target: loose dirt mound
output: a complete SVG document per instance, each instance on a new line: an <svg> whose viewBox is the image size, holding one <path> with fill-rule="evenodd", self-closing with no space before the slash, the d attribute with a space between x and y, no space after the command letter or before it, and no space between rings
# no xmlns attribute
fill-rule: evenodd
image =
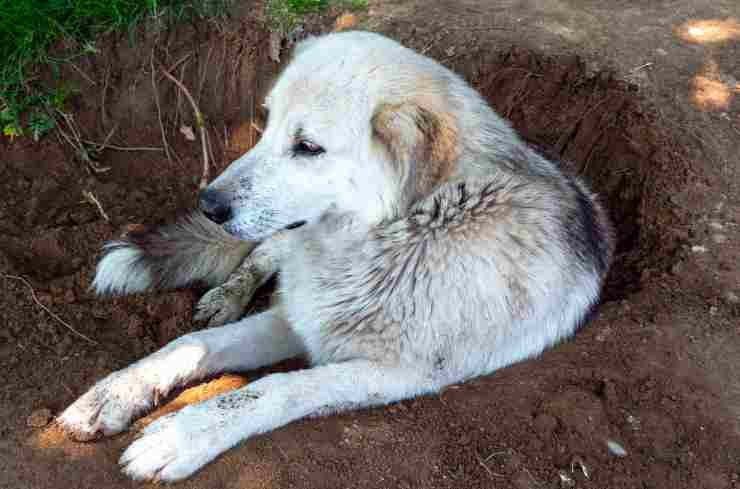
<svg viewBox="0 0 740 489"><path fill-rule="evenodd" d="M475 82L497 110L545 154L562 160L567 170L584 175L607 201L619 233L619 255L607 287L606 300L595 320L571 341L535 359L429 397L344 415L302 421L251 441L224 456L181 487L401 488L472 487L559 488L723 488L736 484L740 448L721 409L718 396L687 360L689 338L673 324L677 314L696 319L692 293L681 294L656 285L654 278L665 279L685 236L683 227L691 212L673 201L700 177L693 175L677 144L657 126L655 114L643 109L630 87L606 74L587 77L577 59L546 59L517 48L498 55L475 73ZM4 148L0 164L1 190L10 197L0 204L4 236L0 266L33 277L39 299L99 344L87 344L38 309L24 284L7 278L0 307L8 314L1 345L5 384L0 397L3 418L11 421L1 429L0 460L13 466L0 481L14 487L135 487L121 476L114 462L133 435L91 444L70 443L53 427L37 428L46 410L26 421L32 411L47 407L55 415L99 378L194 327L190 320L194 295L189 292L142 296L116 301L95 300L87 291L99 245L117 234L124 223L165 220L192 203L199 164L197 157L170 162L160 153L104 154L101 163L115 167L110 172L92 177L68 162L53 141ZM151 96L135 103L147 105L148 116L125 132L131 145L156 144L161 139ZM101 118L117 116L88 101L102 99L92 95L81 105L83 126L90 133ZM104 222L95 208L78 200L81 189L93 190L113 219L112 225ZM229 134L238 134L246 115L220 113L221 97L210 106L210 120L233 116ZM169 92L165 121L178 121L176 92ZM185 139L172 140L181 156L197 149ZM122 91L106 103L124 104ZM199 47L205 67L210 47ZM256 49L266 48L265 40L256 36ZM249 382L265 372L248 373ZM225 385L242 384L229 378Z"/></svg>

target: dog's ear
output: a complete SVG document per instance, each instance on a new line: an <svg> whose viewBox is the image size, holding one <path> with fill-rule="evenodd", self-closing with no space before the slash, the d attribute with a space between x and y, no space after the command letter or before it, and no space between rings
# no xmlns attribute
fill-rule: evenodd
<svg viewBox="0 0 740 489"><path fill-rule="evenodd" d="M406 102L400 104L382 105L376 110L371 122L375 137L384 145L397 165L404 186L413 192L412 201L425 196L439 184L446 180L453 172L459 152L457 121L448 112L434 109L427 105L414 102Z"/></svg>

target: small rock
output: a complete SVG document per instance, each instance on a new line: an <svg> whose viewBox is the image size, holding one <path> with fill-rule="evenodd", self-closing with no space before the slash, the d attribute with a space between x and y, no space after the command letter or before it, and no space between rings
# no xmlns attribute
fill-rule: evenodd
<svg viewBox="0 0 740 489"><path fill-rule="evenodd" d="M47 426L50 422L52 418L52 413L50 409L46 408L42 408L34 411L27 417L26 422L27 426L35 428L41 428Z"/></svg>
<svg viewBox="0 0 740 489"><path fill-rule="evenodd" d="M714 234L712 237L713 242L717 244L721 244L726 242L727 240L727 236L723 234Z"/></svg>
<svg viewBox="0 0 740 489"><path fill-rule="evenodd" d="M627 451L623 447L623 446L615 441L611 440L607 440L607 447L610 453L618 457L623 457L627 455Z"/></svg>
<svg viewBox="0 0 740 489"><path fill-rule="evenodd" d="M702 254L706 252L707 250L707 248L705 246L701 245L695 245L691 247L691 251L695 253Z"/></svg>
<svg viewBox="0 0 740 489"><path fill-rule="evenodd" d="M575 487L576 483L574 479L563 470L560 470L558 474L559 482L559 487L564 488L570 488Z"/></svg>
<svg viewBox="0 0 740 489"><path fill-rule="evenodd" d="M724 296L727 302L732 304L736 304L740 303L740 296L731 291L728 291Z"/></svg>
<svg viewBox="0 0 740 489"><path fill-rule="evenodd" d="M661 48L658 48L655 51L657 55L664 56L668 55L668 52L665 50Z"/></svg>
<svg viewBox="0 0 740 489"><path fill-rule="evenodd" d="M635 416L631 414L627 414L626 419L627 423L632 431L640 431L641 423L640 419Z"/></svg>

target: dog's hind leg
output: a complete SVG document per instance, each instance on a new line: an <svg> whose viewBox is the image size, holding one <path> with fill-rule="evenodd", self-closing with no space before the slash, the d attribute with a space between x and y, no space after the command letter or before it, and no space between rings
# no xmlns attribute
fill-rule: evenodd
<svg viewBox="0 0 740 489"><path fill-rule="evenodd" d="M359 360L321 366L305 370L282 374L273 374L242 388L219 396L158 419L144 430L142 435L123 454L120 461L124 471L133 478L172 481L187 477L222 453L243 440L272 430L304 417L355 407L385 404L431 391L440 387L440 382L409 367L386 366L373 362Z"/></svg>
<svg viewBox="0 0 740 489"><path fill-rule="evenodd" d="M153 354L101 380L60 415L58 422L74 439L88 440L117 433L127 428L135 417L143 413L155 405L159 398L175 387L217 372L248 370L270 364L302 354L302 344L276 310L271 310L222 327L203 330L179 338Z"/></svg>

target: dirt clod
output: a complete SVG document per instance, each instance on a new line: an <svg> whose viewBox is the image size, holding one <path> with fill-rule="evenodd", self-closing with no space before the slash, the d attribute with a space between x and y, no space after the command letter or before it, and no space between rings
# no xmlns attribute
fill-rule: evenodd
<svg viewBox="0 0 740 489"><path fill-rule="evenodd" d="M53 417L50 409L46 408L42 408L34 411L26 418L26 425L30 427L37 428L41 428L47 426L51 421Z"/></svg>

